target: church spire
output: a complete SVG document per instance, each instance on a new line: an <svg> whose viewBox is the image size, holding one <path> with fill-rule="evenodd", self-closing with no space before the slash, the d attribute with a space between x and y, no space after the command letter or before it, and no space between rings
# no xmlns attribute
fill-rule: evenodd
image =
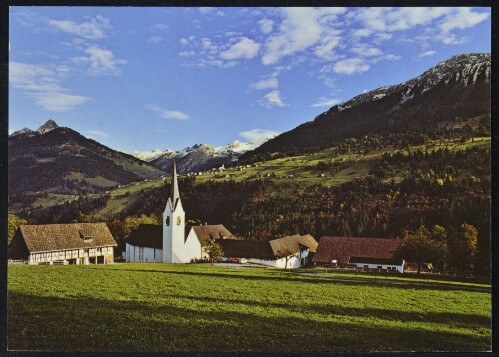
<svg viewBox="0 0 499 357"><path fill-rule="evenodd" d="M171 184L171 192L170 197L173 211L176 208L178 200L180 199L179 192L177 177L176 164L174 160L173 164L173 168Z"/></svg>

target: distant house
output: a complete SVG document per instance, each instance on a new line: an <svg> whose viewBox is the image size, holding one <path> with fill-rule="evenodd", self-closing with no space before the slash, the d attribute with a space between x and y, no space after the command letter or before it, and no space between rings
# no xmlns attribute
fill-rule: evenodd
<svg viewBox="0 0 499 357"><path fill-rule="evenodd" d="M335 263L340 264L351 264L357 267L368 268L375 268L391 270L396 270L403 274L405 260L394 258L394 252L402 243L402 239L372 238L348 237L335 237L325 236L320 239L316 253L313 258L313 262L318 265Z"/></svg>
<svg viewBox="0 0 499 357"><path fill-rule="evenodd" d="M14 260L27 260L29 264L37 265L40 264L75 264L79 265L88 264L106 264L113 263L114 259L114 249L117 245L110 231L105 223L76 223L72 224L21 225L16 232L8 248L8 258Z"/></svg>
<svg viewBox="0 0 499 357"><path fill-rule="evenodd" d="M232 258L243 259L248 262L252 263L281 268L298 268L307 264L317 248L317 241L310 235L294 235L268 241L232 240L224 240L219 242L223 249L225 258ZM282 255L288 253L286 258ZM286 259L287 257L287 267L286 264Z"/></svg>

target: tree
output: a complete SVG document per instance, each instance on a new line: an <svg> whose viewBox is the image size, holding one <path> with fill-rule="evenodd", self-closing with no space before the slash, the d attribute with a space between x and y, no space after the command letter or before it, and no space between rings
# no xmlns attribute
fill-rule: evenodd
<svg viewBox="0 0 499 357"><path fill-rule="evenodd" d="M294 252L291 249L287 248L283 248L283 249L278 251L276 255L276 258L279 259L284 258L285 260L285 269L289 268L288 267L288 262L291 257L294 256Z"/></svg>
<svg viewBox="0 0 499 357"><path fill-rule="evenodd" d="M420 274L421 266L423 262L430 262L441 257L445 254L446 248L445 242L442 242L432 239L432 233L422 224L419 229L413 232L407 230L403 232L403 244L395 251L395 256L407 260L411 260L417 262L417 274Z"/></svg>
<svg viewBox="0 0 499 357"><path fill-rule="evenodd" d="M26 220L12 214L8 214L8 245L11 242L19 226L29 223Z"/></svg>
<svg viewBox="0 0 499 357"><path fill-rule="evenodd" d="M205 249L205 250L209 257L211 262L213 263L216 259L221 258L224 254L223 249L219 243L218 243L214 240L210 240L207 245Z"/></svg>
<svg viewBox="0 0 499 357"><path fill-rule="evenodd" d="M467 223L463 223L458 230L453 232L450 243L450 247L452 264L455 268L459 269L463 275L467 272L470 272L473 268L474 258L477 252L478 231L474 226Z"/></svg>

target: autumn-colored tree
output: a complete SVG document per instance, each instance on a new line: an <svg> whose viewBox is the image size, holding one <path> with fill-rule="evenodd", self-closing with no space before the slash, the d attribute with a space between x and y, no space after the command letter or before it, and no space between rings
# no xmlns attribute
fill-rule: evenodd
<svg viewBox="0 0 499 357"><path fill-rule="evenodd" d="M450 250L452 265L464 275L464 274L473 270L474 259L477 252L478 231L474 226L464 222L457 231L454 231L450 240Z"/></svg>
<svg viewBox="0 0 499 357"><path fill-rule="evenodd" d="M224 254L222 246L214 240L210 240L205 248L205 250L209 257L211 262L213 263L216 259L221 258Z"/></svg>
<svg viewBox="0 0 499 357"><path fill-rule="evenodd" d="M29 223L26 220L12 214L8 214L8 245L11 242L19 226Z"/></svg>

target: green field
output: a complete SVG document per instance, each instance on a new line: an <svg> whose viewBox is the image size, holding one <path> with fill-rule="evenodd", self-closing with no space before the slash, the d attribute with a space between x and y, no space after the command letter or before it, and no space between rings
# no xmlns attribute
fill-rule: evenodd
<svg viewBox="0 0 499 357"><path fill-rule="evenodd" d="M126 263L110 265L80 266L34 266L10 265L8 271L8 348L19 350L71 350L230 351L490 351L491 335L491 292L480 284L475 286L443 281L423 283L413 279L391 282L380 279L356 279L352 276L338 274L327 277L311 276L271 269L238 269L207 265L139 264Z"/></svg>

